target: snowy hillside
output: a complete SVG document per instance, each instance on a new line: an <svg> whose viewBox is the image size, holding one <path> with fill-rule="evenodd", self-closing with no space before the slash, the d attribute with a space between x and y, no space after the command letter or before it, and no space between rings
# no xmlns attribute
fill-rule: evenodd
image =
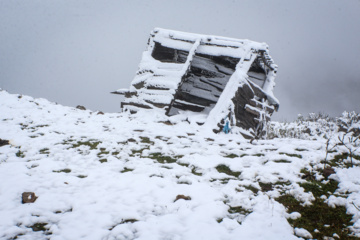
<svg viewBox="0 0 360 240"><path fill-rule="evenodd" d="M217 240L224 239L294 239L327 237L346 239L360 237L360 150L355 150L352 168L347 148L339 145L326 151L327 136L321 133L312 134L320 129L315 125L302 123L284 130L279 123L272 123L271 130L273 139L255 141L251 144L236 134L215 134L198 126L195 121L180 115L168 117L154 111L138 113L133 115L126 113L102 113L61 106L46 100L11 94L0 90L0 217L0 239L140 239L149 240L182 239L186 240L197 239ZM22 203L23 192L33 192L38 198L32 203ZM341 133L324 124L332 135L329 144L333 146ZM289 138L291 131L303 133L302 137ZM326 152L330 169L323 171Z"/></svg>

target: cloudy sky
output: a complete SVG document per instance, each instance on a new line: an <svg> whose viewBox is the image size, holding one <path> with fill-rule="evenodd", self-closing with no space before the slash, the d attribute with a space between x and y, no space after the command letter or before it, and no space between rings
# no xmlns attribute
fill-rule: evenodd
<svg viewBox="0 0 360 240"><path fill-rule="evenodd" d="M324 112L338 117L344 110L360 111L360 0L295 0L291 1L283 0L184 0L180 1L162 0L141 1L103 0L76 0L71 1L55 0L50 1L42 0L0 0L0 87L12 93L23 94L44 98L69 106L83 105L90 109L111 112L119 111L120 96L108 94L113 90L129 87L141 58L141 53L145 50L150 31L156 27L172 29L181 31L223 36L265 42L269 45L270 53L279 67L276 82L275 95L281 102L279 112L274 114L273 120L293 120L299 112L305 115L310 112Z"/></svg>

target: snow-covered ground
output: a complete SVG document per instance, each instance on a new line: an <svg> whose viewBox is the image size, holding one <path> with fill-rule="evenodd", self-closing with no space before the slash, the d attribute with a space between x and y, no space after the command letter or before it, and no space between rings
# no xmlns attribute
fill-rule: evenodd
<svg viewBox="0 0 360 240"><path fill-rule="evenodd" d="M292 196L304 206L310 206L315 199L313 193L305 191L301 184L306 182L305 172L314 173L314 178L323 184L328 183L320 173L325 156L326 138L308 139L282 138L255 141L251 144L236 134L215 134L180 116L168 117L156 112L145 112L132 115L125 113L107 113L103 115L91 111L62 106L45 100L12 94L0 90L0 138L10 140L10 145L0 146L0 239L9 239L168 239L215 239L294 239L309 238L314 233L301 228L293 228L287 220L301 218L301 213L290 212L278 200L280 196ZM340 182L336 193L320 196L330 207L345 206L352 219L349 232L360 238L360 177L359 161L354 159L355 167L334 167L336 173L329 177ZM34 192L38 198L34 203L22 203L22 192ZM341 234L335 231L329 237L336 237ZM329 160L339 153L330 153Z"/></svg>

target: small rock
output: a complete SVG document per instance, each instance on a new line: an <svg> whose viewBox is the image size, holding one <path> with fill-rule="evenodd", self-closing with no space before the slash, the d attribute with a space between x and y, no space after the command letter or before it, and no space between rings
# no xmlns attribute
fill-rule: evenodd
<svg viewBox="0 0 360 240"><path fill-rule="evenodd" d="M100 111L96 114L99 115L103 115L105 114L101 111Z"/></svg>
<svg viewBox="0 0 360 240"><path fill-rule="evenodd" d="M177 195L175 200L173 201L176 202L176 201L181 199L186 200L191 200L191 197L189 196L181 195Z"/></svg>
<svg viewBox="0 0 360 240"><path fill-rule="evenodd" d="M333 168L327 167L329 168L325 168L323 171L323 174L325 178L328 178L331 174L335 174L335 170Z"/></svg>
<svg viewBox="0 0 360 240"><path fill-rule="evenodd" d="M36 196L34 192L25 192L23 193L22 194L22 201L23 205L25 203L34 203L38 197Z"/></svg>
<svg viewBox="0 0 360 240"><path fill-rule="evenodd" d="M0 148L2 146L9 145L9 141L7 140L5 140L0 138Z"/></svg>
<svg viewBox="0 0 360 240"><path fill-rule="evenodd" d="M75 107L78 109L81 110L85 110L87 109L83 106L79 105Z"/></svg>

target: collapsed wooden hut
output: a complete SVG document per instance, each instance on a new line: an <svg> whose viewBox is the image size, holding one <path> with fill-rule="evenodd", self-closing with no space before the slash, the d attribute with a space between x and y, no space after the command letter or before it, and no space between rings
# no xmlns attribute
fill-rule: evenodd
<svg viewBox="0 0 360 240"><path fill-rule="evenodd" d="M150 34L147 50L143 53L141 63L129 89L119 89L111 93L125 95L125 99L121 104L121 109L136 112L142 109L152 109L157 108L164 109L166 115L171 116L190 111L207 115L206 120L198 123L212 128L214 132L227 131L231 129L235 129L248 139L263 136L265 123L270 120L270 116L279 106L279 101L273 96L274 81L277 68L269 54L268 47L265 43L221 37L195 34L156 28Z"/></svg>

